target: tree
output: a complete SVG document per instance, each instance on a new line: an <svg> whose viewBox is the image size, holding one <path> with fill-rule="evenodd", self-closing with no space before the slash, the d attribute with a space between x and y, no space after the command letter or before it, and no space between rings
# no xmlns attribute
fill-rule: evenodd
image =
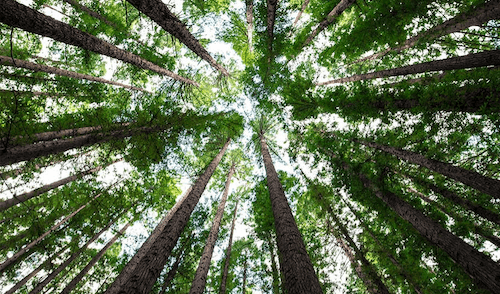
<svg viewBox="0 0 500 294"><path fill-rule="evenodd" d="M231 227L231 231L229 239L229 242L226 251L224 266L224 269L222 277L221 286L219 292L221 294L225 294L226 292L226 286L228 275L229 266L231 254L231 250L233 237L234 229L236 220L236 216L238 205L239 200L237 200L235 206L233 214L233 219Z"/></svg>

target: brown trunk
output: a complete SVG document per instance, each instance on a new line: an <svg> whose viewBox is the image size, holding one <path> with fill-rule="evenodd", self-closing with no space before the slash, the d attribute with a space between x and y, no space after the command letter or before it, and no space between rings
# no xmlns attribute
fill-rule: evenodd
<svg viewBox="0 0 500 294"><path fill-rule="evenodd" d="M173 206L165 216L159 223L151 234L128 263L127 263L113 283L107 290L107 293L117 293L119 286L125 283L128 276L132 274L135 268L140 261L149 251L151 247L155 241L164 229L167 224L179 208L181 204L185 201L192 189L192 186L187 189L182 198Z"/></svg>
<svg viewBox="0 0 500 294"><path fill-rule="evenodd" d="M245 0L246 10L247 33L247 34L249 50L252 54L253 50L253 4L253 0Z"/></svg>
<svg viewBox="0 0 500 294"><path fill-rule="evenodd" d="M10 289L6 292L3 294L13 294L29 281L32 278L36 275L42 270L43 270L51 265L52 265L53 260L57 258L60 255L68 249L68 246L66 246L60 250L56 253L51 256L38 267L29 274L27 276L17 283Z"/></svg>
<svg viewBox="0 0 500 294"><path fill-rule="evenodd" d="M278 249L283 260L282 271L283 269L285 279L284 288L287 294L299 294L306 293L311 294L318 293L322 293L322 290L307 252L300 233L296 224L274 166L263 134L260 134L260 138L261 150L266 171L267 177L267 181L273 213L277 238Z"/></svg>
<svg viewBox="0 0 500 294"><path fill-rule="evenodd" d="M27 61L4 56L0 56L0 64L4 65L15 66L15 67L29 69L38 72L38 71L76 79L88 80L91 81L109 84L129 89L147 92L145 89L139 88L108 80L101 78L79 73L57 68L50 66L34 63Z"/></svg>
<svg viewBox="0 0 500 294"><path fill-rule="evenodd" d="M238 205L239 200L237 200L235 206L233 214L233 218L229 240L228 246L226 250L226 255L223 274L222 277L221 285L219 293L221 294L225 294L226 292L226 284L227 280L230 261L232 245L233 236L236 219L236 216Z"/></svg>
<svg viewBox="0 0 500 294"><path fill-rule="evenodd" d="M276 0L266 0L267 2L267 24L268 46L269 55L268 60L268 62L269 66L272 58L272 51L273 45L272 47L274 36L274 26L275 22L276 12L278 1Z"/></svg>
<svg viewBox="0 0 500 294"><path fill-rule="evenodd" d="M172 78L182 82L198 86L196 82L180 76L138 56L117 47L92 35L79 30L69 25L54 19L28 7L18 3L14 0L4 0L0 9L0 22L4 23L13 27L17 27L29 32L54 39L55 40L100 54L115 58L134 65L140 68L146 69Z"/></svg>
<svg viewBox="0 0 500 294"><path fill-rule="evenodd" d="M276 258L273 244L273 240L271 238L271 234L269 234L269 238L268 242L271 259L271 263L272 277L273 278L272 282L273 294L280 294L280 279L276 262Z"/></svg>
<svg viewBox="0 0 500 294"><path fill-rule="evenodd" d="M25 253L32 248L46 237L70 219L94 200L101 196L103 194L99 192L99 194L85 204L81 206L76 210L53 226L39 237L24 247L16 253L1 264L0 265L0 273L4 271L8 266L12 264L21 256Z"/></svg>
<svg viewBox="0 0 500 294"><path fill-rule="evenodd" d="M72 279L70 283L68 283L66 287L59 293L63 294L67 294L71 292L81 280L96 263L103 257L106 252L130 226L133 223L129 222L102 248L80 272L76 277Z"/></svg>
<svg viewBox="0 0 500 294"><path fill-rule="evenodd" d="M247 261L246 256L244 260L243 275L242 290L242 294L246 294L246 288L247 272Z"/></svg>
<svg viewBox="0 0 500 294"><path fill-rule="evenodd" d="M189 219L191 214L199 200L208 182L230 143L229 138L219 153L213 160L202 175L196 181L191 191L153 243L146 254L139 260L133 271L122 279L123 283L116 285L110 292L111 287L104 293L118 293L122 294L127 293L133 294L140 293L149 293L164 267L170 254Z"/></svg>
<svg viewBox="0 0 500 294"><path fill-rule="evenodd" d="M494 0L486 3L481 7L470 13L460 14L448 20L443 23L432 28L413 37L406 40L403 45L385 50L357 60L353 62L353 64L369 60L373 60L384 56L390 52L394 51L396 52L400 52L416 45L421 40L425 40L427 41L456 32L463 30L472 26L480 26L490 20L496 19L500 19L500 3L498 0Z"/></svg>
<svg viewBox="0 0 500 294"><path fill-rule="evenodd" d="M186 27L169 9L161 0L126 0L138 10L146 15L158 24L166 31L175 37L184 44L196 54L216 69L226 76L230 76L227 70L216 62L199 42L189 31Z"/></svg>
<svg viewBox="0 0 500 294"><path fill-rule="evenodd" d="M366 146L378 149L396 156L401 159L424 167L467 185L500 200L500 181L498 180L486 177L474 171L467 170L450 164L427 158L419 154L401 149L372 142L354 140L354 141Z"/></svg>
<svg viewBox="0 0 500 294"><path fill-rule="evenodd" d="M5 210L20 203L24 202L32 198L40 195L44 193L66 184L79 179L87 175L91 174L96 173L102 169L102 168L115 163L123 159L119 159L105 166L101 166L81 172L72 176L67 177L60 180L43 186L34 190L14 196L13 198L0 202L0 212Z"/></svg>
<svg viewBox="0 0 500 294"><path fill-rule="evenodd" d="M305 0L302 6L300 11L297 15L292 25L292 28L295 27L302 15L310 1L311 0Z"/></svg>
<svg viewBox="0 0 500 294"><path fill-rule="evenodd" d="M182 250L181 250L176 258L176 260L167 274L164 280L161 291L160 290L159 294L165 294L167 289L170 285L174 278L176 274L184 253L184 249Z"/></svg>
<svg viewBox="0 0 500 294"><path fill-rule="evenodd" d="M357 1L353 0L341 0L339 4L338 4L334 8L326 17L323 21L321 21L317 28L308 36L306 40L302 45L302 47L309 45L314 38L336 20L338 17L343 12L353 4Z"/></svg>
<svg viewBox="0 0 500 294"><path fill-rule="evenodd" d="M349 77L336 79L316 84L318 86L340 83L352 82L356 81L387 77L397 76L437 71L451 70L471 68L482 67L494 65L500 65L500 50L492 50L478 53L474 53L463 56L453 57L446 59L427 62L386 70L363 74L356 75Z"/></svg>
<svg viewBox="0 0 500 294"><path fill-rule="evenodd" d="M444 251L473 278L477 280L494 293L500 293L500 265L496 263L487 256L466 243L461 239L440 226L438 223L427 217L418 210L394 194L388 191L380 191L364 174L358 174L359 177L364 186L372 190L375 194L380 199L402 218L410 223L422 236L426 238L432 243Z"/></svg>
<svg viewBox="0 0 500 294"><path fill-rule="evenodd" d="M203 294L204 290L205 290L206 280L210 265L216 240L217 240L219 228L224 212L225 205L227 200L231 179L234 173L235 167L235 163L233 163L229 171L226 182L224 192L221 199L208 237L206 243L202 256L195 274L189 294Z"/></svg>

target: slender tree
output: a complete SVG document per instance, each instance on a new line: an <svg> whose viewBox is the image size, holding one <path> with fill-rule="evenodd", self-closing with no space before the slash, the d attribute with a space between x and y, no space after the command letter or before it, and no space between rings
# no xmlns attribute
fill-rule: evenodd
<svg viewBox="0 0 500 294"><path fill-rule="evenodd" d="M247 32L247 36L249 49L250 53L252 53L254 49L253 48L253 8L254 7L253 0L245 0L246 12Z"/></svg>
<svg viewBox="0 0 500 294"><path fill-rule="evenodd" d="M292 25L292 28L295 27L302 15L307 7L308 3L309 5L310 0L305 0L303 4L302 5L301 9L297 15Z"/></svg>
<svg viewBox="0 0 500 294"><path fill-rule="evenodd" d="M236 202L233 214L233 218L229 240L228 246L226 250L226 255L224 264L224 268L222 276L221 284L219 293L221 294L225 294L226 292L226 286L231 255L231 251L233 236L236 219L236 216L238 205L239 200Z"/></svg>
<svg viewBox="0 0 500 294"><path fill-rule="evenodd" d="M179 251L179 253L174 263L166 275L163 282L162 288L159 293L160 294L165 294L167 289L171 284L176 274L183 256L184 252L185 251Z"/></svg>

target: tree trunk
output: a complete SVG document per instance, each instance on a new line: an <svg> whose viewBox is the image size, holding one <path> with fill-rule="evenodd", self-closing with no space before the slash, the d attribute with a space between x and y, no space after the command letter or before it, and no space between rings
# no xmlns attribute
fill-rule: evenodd
<svg viewBox="0 0 500 294"><path fill-rule="evenodd" d="M226 292L226 284L227 280L230 261L232 245L233 236L236 219L236 216L238 205L239 200L237 200L235 206L233 214L233 218L229 240L228 246L226 250L226 255L223 274L219 294L225 294Z"/></svg>
<svg viewBox="0 0 500 294"><path fill-rule="evenodd" d="M442 227L437 223L391 192L379 190L364 174L358 174L359 178L365 187L373 191L378 198L379 198L402 218L410 223L422 236L426 238L432 243L444 251L459 265L470 275L477 280L494 293L500 293L500 265L496 263L489 257L482 253Z"/></svg>
<svg viewBox="0 0 500 294"><path fill-rule="evenodd" d="M316 84L317 86L358 81L379 78L405 75L437 71L451 70L471 68L482 67L494 65L500 65L500 50L492 50L478 53L473 53L463 56L453 57L446 59L427 62L386 70L363 74L356 75L349 77L336 79Z"/></svg>
<svg viewBox="0 0 500 294"><path fill-rule="evenodd" d="M54 19L28 7L18 3L14 0L4 0L0 9L0 22L4 23L10 26L20 28L26 31L50 38L67 44L72 45L100 54L115 58L134 65L140 68L149 70L185 83L199 86L196 82L180 76L138 56L117 47L92 35L79 30L69 25Z"/></svg>
<svg viewBox="0 0 500 294"><path fill-rule="evenodd" d="M17 195L10 199L0 202L0 212L5 210L20 203L24 202L32 198L40 195L44 193L71 182L90 174L96 173L102 169L123 159L119 159L104 166L102 165L95 168L80 172L80 173L64 178L60 180L43 186L34 190Z"/></svg>
<svg viewBox="0 0 500 294"><path fill-rule="evenodd" d="M369 60L373 60L384 56L392 51L399 52L410 48L416 45L421 40L425 40L427 41L435 39L439 37L463 30L472 26L480 26L490 20L496 19L500 19L500 2L497 0L493 0L486 3L481 7L470 13L462 13L446 21L445 22L406 40L403 45L385 50L354 61L353 64Z"/></svg>
<svg viewBox="0 0 500 294"><path fill-rule="evenodd" d="M233 163L230 169L228 174L224 192L220 201L217 212L215 216L204 250L194 277L191 288L189 294L203 294L204 290L205 290L206 280L210 265L216 240L217 240L219 228L224 212L225 205L227 200L231 179L234 173L235 167L235 163Z"/></svg>
<svg viewBox="0 0 500 294"><path fill-rule="evenodd" d="M108 80L102 78L70 71L50 66L34 63L27 61L13 58L5 56L0 56L0 64L4 65L13 66L20 68L24 68L38 72L38 71L76 79L86 80L108 84L118 86L125 88L145 92L149 92L144 89L127 85L121 83ZM5 0L10 1L12 0Z"/></svg>
<svg viewBox="0 0 500 294"><path fill-rule="evenodd" d="M302 44L302 48L310 44L313 39L321 32L325 29L336 20L341 13L343 12L353 4L357 1L353 0L341 0L339 4L338 4L334 8L326 17L323 21L321 21L317 28L307 37L306 41Z"/></svg>
<svg viewBox="0 0 500 294"><path fill-rule="evenodd" d="M135 268L140 261L149 251L151 247L175 213L176 213L180 206L187 198L191 191L193 187L191 185L186 191L183 196L169 211L162 219L155 228L154 230L144 243L142 245L136 253L120 272L118 276L106 291L106 293L117 293L119 289L120 285L123 285L131 274L132 274Z"/></svg>
<svg viewBox="0 0 500 294"><path fill-rule="evenodd" d="M311 0L305 0L302 6L300 11L297 15L292 25L292 28L294 28L298 22L310 1Z"/></svg>
<svg viewBox="0 0 500 294"><path fill-rule="evenodd" d="M278 249L282 257L283 263L282 267L285 278L284 290L289 294L298 294L306 293L310 294L317 293L322 293L322 290L307 252L303 241L289 206L282 187L275 169L263 134L260 134L260 141L262 154L267 176L267 181L273 213L277 238Z"/></svg>
<svg viewBox="0 0 500 294"><path fill-rule="evenodd" d="M146 254L140 259L132 272L123 277L123 284L117 284L111 291L112 286L105 292L106 294L113 293L118 293L122 294L127 293L133 294L142 293L146 294L150 292L154 284L161 273L170 254L189 219L191 214L199 200L208 182L230 143L229 138L219 153L208 166L203 174L198 178L190 192L153 243Z"/></svg>
<svg viewBox="0 0 500 294"><path fill-rule="evenodd" d="M199 42L189 31L186 27L168 8L161 0L126 0L138 10L146 15L158 24L166 31L175 37L184 44L196 54L216 69L226 76L230 76L227 70L216 62Z"/></svg>
<svg viewBox="0 0 500 294"><path fill-rule="evenodd" d="M60 293L63 294L67 294L71 292L81 280L96 263L103 257L106 252L130 226L131 226L132 222L129 222L102 248L80 272L77 276L72 279Z"/></svg>
<svg viewBox="0 0 500 294"><path fill-rule="evenodd" d="M269 65L272 57L272 47L274 36L274 28L276 13L278 1L276 0L266 0L267 2L267 28L268 42L268 46L269 56L268 63Z"/></svg>
<svg viewBox="0 0 500 294"><path fill-rule="evenodd" d="M176 260L167 274L163 283L161 291L160 290L159 294L165 294L166 292L166 290L170 285L174 278L176 274L180 263L182 259L183 255L184 252L180 251L179 255L177 256Z"/></svg>
<svg viewBox="0 0 500 294"><path fill-rule="evenodd" d="M253 50L253 9L254 5L253 4L253 0L245 0L246 10L247 33L247 34L249 50L252 54Z"/></svg>
<svg viewBox="0 0 500 294"><path fill-rule="evenodd" d="M4 271L8 266L12 264L21 256L41 241L52 232L58 228L66 222L83 209L93 201L102 195L100 192L99 194L70 214L53 226L39 237L24 247L16 253L1 264L0 265L0 273Z"/></svg>
<svg viewBox="0 0 500 294"><path fill-rule="evenodd" d="M13 294L29 281L32 278L37 275L40 271L45 269L49 264L52 265L52 261L68 249L68 246L66 246L51 256L46 260L39 266L24 278L13 286L13 287L3 294Z"/></svg>
<svg viewBox="0 0 500 294"><path fill-rule="evenodd" d="M500 182L499 180L486 177L474 171L467 170L450 164L427 158L422 155L409 151L389 146L383 145L373 142L354 140L354 141L366 146L378 149L396 156L401 159L424 167L467 185L493 197L500 200Z"/></svg>
<svg viewBox="0 0 500 294"><path fill-rule="evenodd" d="M271 237L271 234L269 234L269 241L268 239L269 245L269 249L271 257L271 261L272 279L272 284L273 294L280 294L280 276L278 270L274 248Z"/></svg>
<svg viewBox="0 0 500 294"><path fill-rule="evenodd" d="M120 29L117 25L109 20L105 17L87 7L81 4L74 0L62 0L70 5L77 8L83 11L89 15L97 19L98 19L109 26L114 28L118 30L120 30Z"/></svg>
<svg viewBox="0 0 500 294"><path fill-rule="evenodd" d="M244 260L243 271L243 275L242 290L242 294L245 294L246 292L246 288L247 272L247 261L246 256Z"/></svg>

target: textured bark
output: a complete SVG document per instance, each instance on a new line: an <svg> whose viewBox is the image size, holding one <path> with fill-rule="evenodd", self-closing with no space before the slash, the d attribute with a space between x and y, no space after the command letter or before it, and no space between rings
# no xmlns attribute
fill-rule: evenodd
<svg viewBox="0 0 500 294"><path fill-rule="evenodd" d="M266 0L267 2L267 25L268 45L268 49L269 53L268 64L270 64L272 56L273 46L272 47L274 36L274 28L276 13L278 1L276 0Z"/></svg>
<svg viewBox="0 0 500 294"><path fill-rule="evenodd" d="M115 29L119 29L119 27L114 23L109 20L105 17L98 13L83 5L79 3L75 0L62 0L65 2L85 12L89 15L97 19L98 19L109 26L115 28Z"/></svg>
<svg viewBox="0 0 500 294"><path fill-rule="evenodd" d="M191 288L189 294L203 294L204 290L205 290L206 280L210 265L216 240L217 240L219 228L224 212L225 205L227 200L231 179L234 173L235 167L235 163L233 163L229 171L225 185L225 188L222 196L208 237L206 243L205 247L193 280Z"/></svg>
<svg viewBox="0 0 500 294"><path fill-rule="evenodd" d="M340 83L352 82L356 81L387 77L397 76L437 71L451 70L471 68L482 67L496 65L500 65L500 50L492 50L478 53L474 53L463 56L454 57L446 59L427 62L386 70L363 74L356 75L349 77L336 79L316 84L318 86Z"/></svg>
<svg viewBox="0 0 500 294"><path fill-rule="evenodd" d="M189 31L186 27L169 9L161 0L126 0L138 10L146 15L158 24L166 31L175 37L201 58L209 63L213 67L226 76L230 76L227 70L216 62L199 42Z"/></svg>
<svg viewBox="0 0 500 294"><path fill-rule="evenodd" d="M96 240L106 231L113 225L117 218L113 219L108 225L101 230L81 247L76 251L54 270L41 282L36 285L29 293L30 294L40 293L47 284L49 283L62 271L73 261L91 244Z"/></svg>
<svg viewBox="0 0 500 294"><path fill-rule="evenodd" d="M79 179L87 175L91 174L96 173L106 166L101 165L95 168L87 170L71 176L62 179L52 183L48 184L36 189L19 195L15 195L14 197L1 202L0 203L0 212L18 204L40 195L56 188L71 182ZM123 160L121 159L115 161L109 164L113 164L117 162Z"/></svg>
<svg viewBox="0 0 500 294"><path fill-rule="evenodd" d="M81 206L76 210L57 223L39 237L33 241L28 244L16 253L1 264L0 265L0 273L4 271L8 266L12 264L23 255L32 248L40 242L51 233L57 229L66 222L83 209L93 201L102 195L102 193L100 193L85 204Z"/></svg>
<svg viewBox="0 0 500 294"><path fill-rule="evenodd" d="M24 68L38 72L38 71L76 79L88 80L90 81L104 83L138 91L149 92L144 89L127 85L121 83L108 80L101 78L79 73L57 68L50 66L34 63L27 61L18 59L14 59L10 57L4 56L0 56L0 64L4 65L13 66L20 68Z"/></svg>
<svg viewBox="0 0 500 294"><path fill-rule="evenodd" d="M416 45L419 41L424 40L428 41L446 35L463 30L472 26L480 26L490 20L496 19L500 19L500 1L496 0L493 0L486 3L481 7L470 13L466 13L460 14L432 28L406 40L403 45L396 47L387 49L381 52L373 54L357 60L353 62L353 64L369 60L380 58L391 52L400 52Z"/></svg>
<svg viewBox="0 0 500 294"><path fill-rule="evenodd" d="M238 200L235 205L234 211L233 214L233 218L229 240L228 246L226 250L226 256L224 266L224 270L222 276L221 285L219 293L221 294L225 294L226 292L226 284L227 280L230 261L233 237L235 224L236 220L236 216L238 205L239 200Z"/></svg>
<svg viewBox="0 0 500 294"><path fill-rule="evenodd" d="M450 164L427 158L422 155L409 151L389 146L383 145L373 142L353 140L363 145L378 149L396 156L401 159L424 167L467 185L500 200L500 182L499 180L486 177L474 171L467 170Z"/></svg>
<svg viewBox="0 0 500 294"><path fill-rule="evenodd" d="M295 27L302 15L310 1L311 0L305 0L302 6L300 11L297 15L292 25L292 28Z"/></svg>
<svg viewBox="0 0 500 294"><path fill-rule="evenodd" d="M324 20L322 20L318 26L309 35L306 40L302 45L302 47L309 45L314 38L331 24L336 21L336 20L341 14L342 13L353 4L357 1L355 0L341 0L339 4L337 4L331 12L326 16Z"/></svg>
<svg viewBox="0 0 500 294"><path fill-rule="evenodd" d="M500 293L500 265L487 256L466 243L461 239L448 231L434 221L394 194L388 191L380 191L364 174L358 174L359 177L364 186L372 190L375 194L380 199L402 218L407 221L424 237L432 243L444 251L460 266L472 277L480 282L493 293Z"/></svg>
<svg viewBox="0 0 500 294"><path fill-rule="evenodd" d="M267 181L275 223L275 227L277 238L278 249L282 258L283 263L282 268L285 278L284 289L289 294L305 294L322 293L322 290L306 249L300 233L296 224L274 166L263 134L260 134L260 138L261 150L266 171L267 177Z"/></svg>
<svg viewBox="0 0 500 294"><path fill-rule="evenodd" d="M45 261L39 266L24 278L16 284L6 292L3 294L13 294L29 281L32 278L37 275L40 271L45 269L51 265L52 265L52 261L68 249L68 246L66 246L60 250L52 255Z"/></svg>
<svg viewBox="0 0 500 294"><path fill-rule="evenodd" d="M96 263L103 257L106 252L118 239L131 225L133 223L129 222L117 233L116 233L114 237L110 240L108 242L91 260L80 272L77 276L72 279L60 293L63 294L67 294L71 292L81 280Z"/></svg>
<svg viewBox="0 0 500 294"><path fill-rule="evenodd" d="M245 0L246 10L247 33L247 34L249 50L251 52L253 52L253 6L254 8L253 0Z"/></svg>
<svg viewBox="0 0 500 294"><path fill-rule="evenodd" d="M115 58L134 65L140 68L149 70L172 78L179 81L198 86L196 82L180 76L155 64L129 52L121 49L90 34L84 32L36 11L13 0L4 0L0 9L0 22L4 23L11 26L20 28L26 31L50 38L67 44L72 45L100 54Z"/></svg>
<svg viewBox="0 0 500 294"><path fill-rule="evenodd" d="M226 143L219 153L208 166L203 174L196 181L191 191L153 243L146 254L139 261L132 272L123 278L123 284L108 288L105 293L125 293L136 294L141 293L148 294L162 271L170 255L190 217L191 214L199 200L211 176L219 163L227 148L230 142L229 138Z"/></svg>

